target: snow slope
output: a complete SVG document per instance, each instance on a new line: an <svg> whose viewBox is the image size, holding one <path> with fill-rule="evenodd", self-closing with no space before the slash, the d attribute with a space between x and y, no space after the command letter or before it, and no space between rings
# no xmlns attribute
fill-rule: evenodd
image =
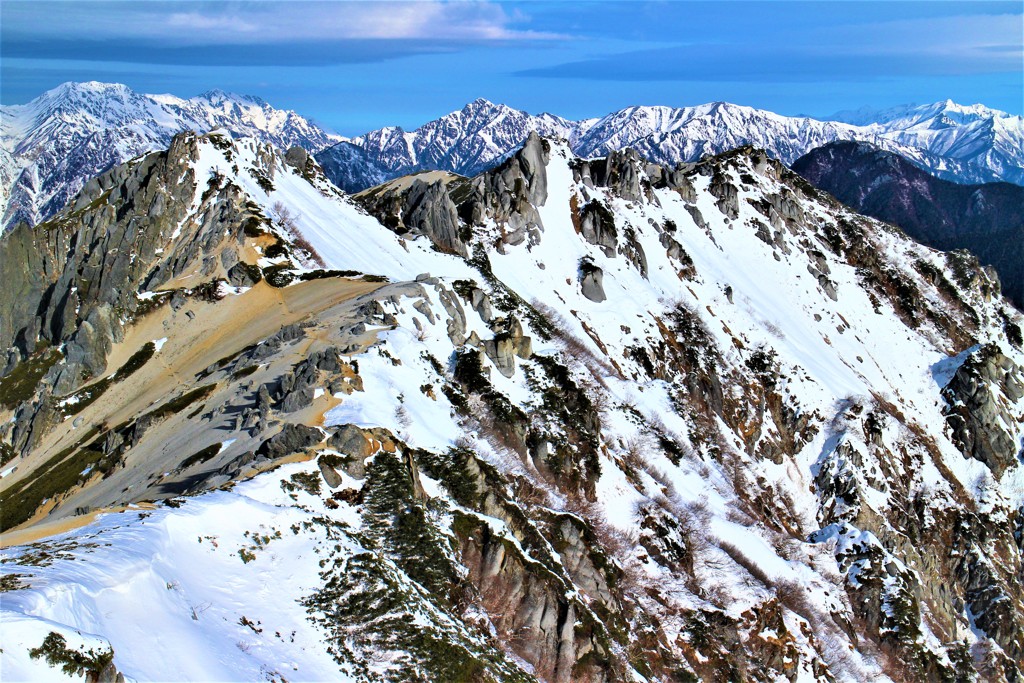
<svg viewBox="0 0 1024 683"><path fill-rule="evenodd" d="M320 645L321 635L306 618L305 608L294 600L282 599L282 587L299 596L319 584L316 559L326 541L324 533L293 534L291 527L313 519L319 510L299 510L275 481L268 477L241 485L231 492L219 492L187 503L183 508L105 515L70 542L27 547L4 556L4 562L37 562L45 565L18 574L33 588L5 594L3 623L5 649L18 641L8 639L16 633L34 647L38 621L13 621L11 614L46 615L54 622L69 624L85 634L99 634L115 646L117 668L137 680L266 680L268 676L302 680L340 680L336 665ZM9 668L5 660L5 680L34 680L29 669ZM278 473L285 476L303 466L291 465ZM251 548L255 558L245 561L241 550ZM35 626L35 631L24 631L25 623Z"/></svg>

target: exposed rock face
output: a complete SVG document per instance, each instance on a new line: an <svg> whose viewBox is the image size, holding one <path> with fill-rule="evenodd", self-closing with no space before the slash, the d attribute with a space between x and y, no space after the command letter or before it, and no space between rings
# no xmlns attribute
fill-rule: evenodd
<svg viewBox="0 0 1024 683"><path fill-rule="evenodd" d="M598 267L591 265L589 267L585 266L581 266L580 270L581 274L580 284L582 294L588 299L596 303L600 303L608 299L603 288L603 271Z"/></svg>
<svg viewBox="0 0 1024 683"><path fill-rule="evenodd" d="M1006 469L1018 463L1024 445L1014 442L1014 432L1009 431L1020 420L1020 408L1024 401L1024 374L1014 362L1002 354L997 346L989 345L974 352L963 363L942 392L948 404L945 412L956 443L964 454L986 464L996 477L1000 477Z"/></svg>
<svg viewBox="0 0 1024 683"><path fill-rule="evenodd" d="M510 552L500 538L495 538L485 525L480 525L460 540L463 547L461 560L470 569L470 579L481 587L488 609L503 613L498 625L503 633L523 634L517 654L533 664L538 674L547 680L565 683L572 681L601 682L615 680L605 668L610 654L595 634L579 627L581 618L580 607L565 600L555 583L544 580L543 576L528 570L523 560ZM581 671L579 665L589 655L595 664Z"/></svg>
<svg viewBox="0 0 1024 683"><path fill-rule="evenodd" d="M617 250L617 239L618 235L613 216L609 210L598 200L593 200L582 207L580 211L580 231L584 238L593 245L602 247L606 255L613 257Z"/></svg>
<svg viewBox="0 0 1024 683"><path fill-rule="evenodd" d="M227 273L228 282L233 286L238 287L250 287L260 282L263 278L260 268L240 262L230 268Z"/></svg>
<svg viewBox="0 0 1024 683"><path fill-rule="evenodd" d="M111 662L99 672L89 671L86 676L87 683L125 683L125 678L123 674L119 672L113 662Z"/></svg>
<svg viewBox="0 0 1024 683"><path fill-rule="evenodd" d="M482 348L502 375L506 377L512 377L515 373L515 358L528 359L532 354L531 338L523 334L522 324L513 316L493 321L491 328L495 335L493 339L482 341Z"/></svg>
<svg viewBox="0 0 1024 683"><path fill-rule="evenodd" d="M342 477L332 465L322 456L317 461L318 467L325 481L330 488L334 489L339 487L343 481Z"/></svg>
<svg viewBox="0 0 1024 683"><path fill-rule="evenodd" d="M653 182L640 170L650 166L655 177L654 181L664 186L671 186L672 180L679 180L673 171L645 162L634 149L627 149L620 151L612 151L606 158L576 161L573 168L574 177L588 187L608 187L618 196L628 201L652 200L653 196L650 191Z"/></svg>
<svg viewBox="0 0 1024 683"><path fill-rule="evenodd" d="M441 182L427 184L417 180L413 184L406 198L406 203L402 213L406 225L426 236L443 251L467 256L466 247L460 237L460 228L456 209L449 197L445 185Z"/></svg>
<svg viewBox="0 0 1024 683"><path fill-rule="evenodd" d="M457 209L449 196L448 184L452 179L446 178L426 181L417 177L409 183L401 182L394 185L385 185L357 196L366 208L399 235L409 234L425 236L442 252L467 256L467 248L463 242Z"/></svg>
<svg viewBox="0 0 1024 683"><path fill-rule="evenodd" d="M260 448L259 453L273 459L301 451L322 442L325 435L318 429L299 424L286 424L279 433L267 440Z"/></svg>
<svg viewBox="0 0 1024 683"><path fill-rule="evenodd" d="M293 146L288 149L284 157L284 160L286 164L300 171L304 171L311 158L308 152L303 147Z"/></svg>

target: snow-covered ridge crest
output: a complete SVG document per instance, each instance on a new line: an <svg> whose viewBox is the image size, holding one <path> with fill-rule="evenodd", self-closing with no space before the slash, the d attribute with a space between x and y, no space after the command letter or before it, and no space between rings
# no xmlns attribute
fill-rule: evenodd
<svg viewBox="0 0 1024 683"><path fill-rule="evenodd" d="M671 676L712 680L724 670L799 681L924 679L975 666L983 676L1018 663L1020 549L1013 535L1024 501L1024 471L1017 452L979 451L962 436L1004 433L1013 447L1022 440L1021 317L1000 298L995 282L970 258L925 249L891 228L843 209L757 149L745 148L680 169L657 166L630 152L580 160L565 143L533 136L501 165L473 178L423 174L352 198L339 195L311 170L252 142L198 139L190 166L204 211L220 191L312 247L328 270L384 274L397 281L353 304L354 311L318 310L308 329L288 329L204 369L201 382L218 386L199 415L174 418L216 444L238 439L177 475L192 481L223 483L228 463L303 435L295 461L225 491L177 499L174 508L109 515L58 543L4 550L3 575L22 574L4 606L24 618L99 634L112 642L119 671L141 679L161 675L125 632L124 592L103 588L125 574L118 547L142 554L131 598L152 606L166 632L186 637L196 668L181 674L247 678L260 671L298 678L449 680L453 662L498 680L664 680ZM191 311L199 322L267 294L263 282L218 302L156 312L173 327ZM331 275L276 288L294 304L311 282L333 292ZM238 250L266 272L284 263L255 247ZM335 356L327 352L360 330L372 339ZM162 362L174 359L176 334L163 332ZM133 470L126 466L107 480L116 494ZM208 584L217 573L232 577L229 591ZM281 312L263 305L251 326ZM161 433L134 443L140 453Z"/></svg>
<svg viewBox="0 0 1024 683"><path fill-rule="evenodd" d="M481 99L410 132L389 126L346 141L293 112L277 110L259 98L214 90L188 100L171 95L141 95L122 84L65 83L25 105L5 106L0 121L0 201L4 206L4 227L23 219L35 224L57 212L89 177L141 153L166 146L174 133L188 129L204 132L220 126L286 148L295 144L321 154L319 160L334 184L353 193L416 170L447 170L470 176L505 158L531 132L567 139L578 156L598 156L630 146L657 163L676 164L752 143L787 163L818 146L837 140L866 140L903 156L940 177L960 182L1024 181L1024 122L1019 118L978 105L967 107L948 102L876 113L863 112L833 121L781 116L767 111L720 102L690 107L631 107L597 118L574 121L550 114L534 115Z"/></svg>

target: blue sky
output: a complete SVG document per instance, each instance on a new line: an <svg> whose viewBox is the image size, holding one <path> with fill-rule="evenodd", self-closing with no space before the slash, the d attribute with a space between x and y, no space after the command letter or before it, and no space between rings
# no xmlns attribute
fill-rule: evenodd
<svg viewBox="0 0 1024 683"><path fill-rule="evenodd" d="M571 118L594 117L631 104L691 105L720 99L791 114L825 116L842 109L928 102L949 98L1024 114L1024 2L789 2L780 0L696 2L488 1L350 2L263 1L249 2L66 2L3 0L0 4L0 102L22 103L66 80L122 81L138 91L191 96L213 88L261 96L277 107L294 109L341 133L351 135L385 125L413 127L481 97L537 113L547 111Z"/></svg>

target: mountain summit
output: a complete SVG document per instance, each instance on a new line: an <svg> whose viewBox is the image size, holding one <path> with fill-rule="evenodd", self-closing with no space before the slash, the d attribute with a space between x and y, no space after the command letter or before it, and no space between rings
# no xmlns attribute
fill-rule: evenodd
<svg viewBox="0 0 1024 683"><path fill-rule="evenodd" d="M637 105L597 118L574 121L550 114L534 115L480 98L460 109L411 131L387 126L349 140L330 133L296 113L275 109L260 98L212 90L192 99L136 93L122 84L64 83L27 104L0 107L0 205L4 206L3 227L22 220L35 224L56 213L90 177L140 154L165 147L175 133L185 130L201 132L219 129L269 142L282 149L296 144L315 154L330 180L342 189L355 193L393 178L421 170L441 170L472 176L509 155L532 132L567 141L574 153L584 157L601 156L630 146L652 161L668 165L692 161L748 144L765 150L787 164L814 148L838 140L863 140L903 156L936 176L964 184L1004 180L1024 185L1024 120L980 105L963 106L948 102L876 112L863 111L832 121L778 115L768 111L721 102L682 108Z"/></svg>

